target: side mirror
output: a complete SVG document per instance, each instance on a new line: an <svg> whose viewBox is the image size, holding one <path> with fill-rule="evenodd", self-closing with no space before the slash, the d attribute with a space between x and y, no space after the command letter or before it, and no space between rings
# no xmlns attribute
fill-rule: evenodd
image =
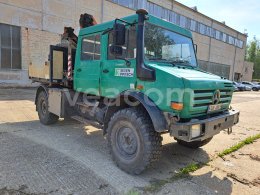
<svg viewBox="0 0 260 195"><path fill-rule="evenodd" d="M110 48L110 53L117 57L118 56L122 56L123 54L123 48L120 46L115 45L111 45Z"/></svg>
<svg viewBox="0 0 260 195"><path fill-rule="evenodd" d="M117 46L123 46L125 43L125 37L126 29L125 24L119 23L115 23L113 27L113 44Z"/></svg>
<svg viewBox="0 0 260 195"><path fill-rule="evenodd" d="M194 44L195 53L197 54L197 44Z"/></svg>

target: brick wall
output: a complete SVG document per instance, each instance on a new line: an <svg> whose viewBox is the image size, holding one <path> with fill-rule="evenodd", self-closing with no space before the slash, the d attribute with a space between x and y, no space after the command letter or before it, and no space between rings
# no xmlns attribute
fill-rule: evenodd
<svg viewBox="0 0 260 195"><path fill-rule="evenodd" d="M43 65L48 59L49 51L49 46L50 44L54 44L54 45L60 42L60 35L55 33L33 29L25 28L24 27L21 29L22 45L22 69L27 70L28 66L31 62L33 65L39 66Z"/></svg>

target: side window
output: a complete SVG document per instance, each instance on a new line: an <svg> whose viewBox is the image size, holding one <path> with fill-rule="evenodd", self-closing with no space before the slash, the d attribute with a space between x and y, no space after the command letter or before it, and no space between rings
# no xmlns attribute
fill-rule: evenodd
<svg viewBox="0 0 260 195"><path fill-rule="evenodd" d="M135 58L136 54L136 27L134 26L132 26L128 28L126 32L126 41L125 45L121 46L123 47L123 55L120 57L129 59L134 58ZM115 57L113 54L112 55L109 48L113 43L113 32L110 32L108 35L108 60L112 60L116 58Z"/></svg>
<svg viewBox="0 0 260 195"><path fill-rule="evenodd" d="M82 40L81 56L81 60L100 60L101 52L101 48L100 35L92 35L90 36L84 37Z"/></svg>

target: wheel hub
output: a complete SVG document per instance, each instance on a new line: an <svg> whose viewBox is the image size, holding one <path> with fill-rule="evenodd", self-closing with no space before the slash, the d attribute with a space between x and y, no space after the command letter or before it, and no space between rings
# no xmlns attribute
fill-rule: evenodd
<svg viewBox="0 0 260 195"><path fill-rule="evenodd" d="M118 147L128 155L134 155L137 149L137 138L134 132L131 128L126 127L122 127L124 128L119 129L118 133L117 138Z"/></svg>
<svg viewBox="0 0 260 195"><path fill-rule="evenodd" d="M43 114L46 114L47 110L47 107L45 101L42 101L41 104L41 109Z"/></svg>

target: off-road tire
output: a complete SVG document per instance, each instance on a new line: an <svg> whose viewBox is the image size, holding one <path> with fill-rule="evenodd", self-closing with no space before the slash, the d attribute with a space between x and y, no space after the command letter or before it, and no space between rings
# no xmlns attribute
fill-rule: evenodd
<svg viewBox="0 0 260 195"><path fill-rule="evenodd" d="M208 138L202 141L201 141L185 142L185 141L177 139L177 143L186 147L192 148L195 149L203 146L207 144L211 141L213 137L209 137L211 138Z"/></svg>
<svg viewBox="0 0 260 195"><path fill-rule="evenodd" d="M47 95L45 91L41 91L38 96L36 104L39 118L41 123L45 125L48 125L53 124L57 122L59 118L58 116L54 114L49 112L48 109L48 99Z"/></svg>
<svg viewBox="0 0 260 195"><path fill-rule="evenodd" d="M151 164L159 159L161 152L162 139L161 135L157 132L155 132L154 128L150 119L146 112L140 109L132 108L127 108L118 111L112 116L108 125L107 133L108 143L111 153L113 159L117 166L124 171L130 174L136 175L139 174L151 165Z"/></svg>

